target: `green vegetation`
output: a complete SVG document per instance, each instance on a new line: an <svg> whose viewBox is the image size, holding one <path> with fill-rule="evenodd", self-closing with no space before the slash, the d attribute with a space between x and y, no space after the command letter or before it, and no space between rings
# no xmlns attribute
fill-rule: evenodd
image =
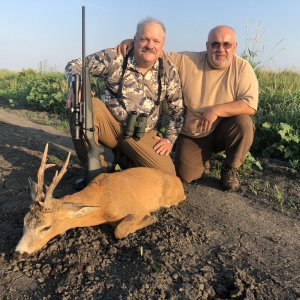
<svg viewBox="0 0 300 300"><path fill-rule="evenodd" d="M256 63L255 68L257 73L260 86L260 98L259 109L257 113L254 117L254 121L256 125L256 132L254 144L251 151L253 155L261 157L272 157L288 161L293 168L300 169L300 74L295 72L288 71L278 72L263 71ZM55 72L38 72L31 69L27 69L20 72L13 72L5 70L0 70L0 98L13 108L28 108L34 111L44 111L60 115L63 121L66 116L65 102L68 87L63 73ZM98 96L102 93L104 86L103 81L92 78L92 88ZM246 170L250 168L254 165L260 168L259 162L255 160L253 156L249 153L245 166ZM253 63L255 63L254 55L250 53ZM247 59L247 52L243 53Z"/></svg>
<svg viewBox="0 0 300 300"><path fill-rule="evenodd" d="M25 108L31 111L27 116L33 121L39 123L41 122L41 116L40 112L47 112L50 116L43 114L42 123L48 125L54 125L65 130L68 125L66 110L66 100L68 88L67 82L63 73L57 72L39 71L39 72L32 69L27 69L20 72L16 72L5 70L0 70L0 99L12 108L18 109ZM92 87L96 94L100 95L104 88L103 81L92 77Z"/></svg>
<svg viewBox="0 0 300 300"><path fill-rule="evenodd" d="M62 73L54 72L49 73L37 72L31 69L29 69L19 72L11 72L3 69L0 73L0 95L1 99L5 99L13 107L23 107L55 113L63 113L65 110L65 106L67 90L67 84Z"/></svg>
<svg viewBox="0 0 300 300"><path fill-rule="evenodd" d="M254 118L256 125L256 135L253 147L253 151L261 156L269 157L273 157L289 161L291 165L299 167L300 151L300 74L286 71L282 72L266 72L260 71L258 76L260 87L260 98L259 109Z"/></svg>
<svg viewBox="0 0 300 300"><path fill-rule="evenodd" d="M283 211L283 206L284 198L282 193L279 189L277 185L275 183L274 188L274 195L276 200L277 200L280 210Z"/></svg>

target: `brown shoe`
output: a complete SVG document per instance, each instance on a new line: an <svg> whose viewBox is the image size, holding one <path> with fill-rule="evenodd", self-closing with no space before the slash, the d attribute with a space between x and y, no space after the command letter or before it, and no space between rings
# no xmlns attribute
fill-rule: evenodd
<svg viewBox="0 0 300 300"><path fill-rule="evenodd" d="M237 169L231 167L225 164L223 164L221 172L221 178L222 184L225 190L232 191L237 191L240 187L240 183L237 177Z"/></svg>

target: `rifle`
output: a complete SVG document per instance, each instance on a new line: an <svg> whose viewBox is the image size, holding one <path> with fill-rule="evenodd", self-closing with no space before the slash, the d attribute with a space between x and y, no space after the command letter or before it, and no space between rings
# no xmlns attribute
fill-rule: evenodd
<svg viewBox="0 0 300 300"><path fill-rule="evenodd" d="M93 108L91 92L91 84L89 70L86 65L85 52L85 6L82 6L82 71L81 75L73 75L72 80L73 103L71 109L71 117L73 121L69 122L71 126L75 126L71 130L74 147L79 158L82 162L86 164L87 172L87 184L95 177L100 174L102 169L100 161L100 157L104 152L104 148L95 142L94 134L95 128L94 130ZM81 91L81 102L79 99L79 94Z"/></svg>

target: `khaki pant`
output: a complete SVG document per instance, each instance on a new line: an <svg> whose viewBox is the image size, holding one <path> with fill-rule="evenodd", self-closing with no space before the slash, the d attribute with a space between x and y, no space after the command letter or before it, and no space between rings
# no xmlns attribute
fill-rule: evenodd
<svg viewBox="0 0 300 300"><path fill-rule="evenodd" d="M119 150L129 158L135 167L148 167L158 169L172 175L176 175L175 167L170 157L171 156L163 156L156 153L153 148L157 141L155 138L157 132L153 130L147 133L138 141L136 141L132 138L124 138L123 133L123 129L120 123L115 119L102 101L94 97L93 102L95 135L95 141L112 150ZM79 155L77 150L77 154L80 160L84 162L87 158L81 157L85 155Z"/></svg>
<svg viewBox="0 0 300 300"><path fill-rule="evenodd" d="M235 117L225 118L221 121L213 132L208 136L201 138L192 138L182 135L180 135L177 141L175 155L175 163L177 174L183 181L189 183L197 179L201 178L210 159L212 154L225 150L226 157L225 162L228 165L233 168L239 168L244 162L247 154L253 142L255 128L250 116L246 115L241 115Z"/></svg>

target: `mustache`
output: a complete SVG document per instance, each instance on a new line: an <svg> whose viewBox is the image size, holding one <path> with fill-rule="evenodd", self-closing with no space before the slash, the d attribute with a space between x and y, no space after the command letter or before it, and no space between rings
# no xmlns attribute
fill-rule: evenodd
<svg viewBox="0 0 300 300"><path fill-rule="evenodd" d="M142 52L144 53L145 52L149 52L153 54L156 54L156 51L153 49L151 49L147 47L143 49Z"/></svg>

